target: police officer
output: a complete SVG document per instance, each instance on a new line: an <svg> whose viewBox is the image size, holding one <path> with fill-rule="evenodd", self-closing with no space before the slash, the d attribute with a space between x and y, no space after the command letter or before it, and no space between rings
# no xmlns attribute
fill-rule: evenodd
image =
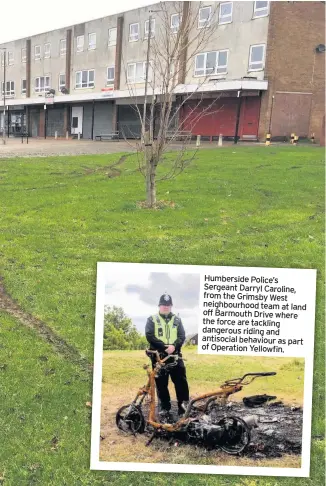
<svg viewBox="0 0 326 486"><path fill-rule="evenodd" d="M176 366L172 367L164 373L162 373L156 378L156 382L158 397L160 401L160 418L171 419L170 411L171 407L170 396L168 388L169 375L174 383L177 398L179 415L183 415L187 407L189 399L189 390L186 375L186 371L184 363L182 359L181 348L185 340L185 331L181 319L171 312L172 306L172 297L166 293L160 297L159 304L159 312L148 318L145 329L146 338L150 345L150 350L158 350L162 358L172 354L178 354L179 358ZM156 360L152 359L153 368Z"/></svg>

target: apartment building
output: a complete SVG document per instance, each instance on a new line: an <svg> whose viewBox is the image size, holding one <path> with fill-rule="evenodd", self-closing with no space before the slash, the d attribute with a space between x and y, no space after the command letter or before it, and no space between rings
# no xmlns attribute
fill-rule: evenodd
<svg viewBox="0 0 326 486"><path fill-rule="evenodd" d="M201 32L211 29L210 35L192 57L190 46L185 54L183 68L177 71L178 82L174 89L173 105L183 104L174 122L182 129L211 139L221 134L233 138L236 132L242 140L263 138L270 129L274 137L288 136L293 130L301 136L309 136L312 130L319 134L324 105L324 2L296 2L241 1L237 2L167 2L137 9L0 45L2 52L0 76L2 91L1 107L5 95L6 116L0 115L0 129L16 136L26 129L33 137L77 136L92 140L98 135L119 131L121 136L139 137L141 130L140 117L145 93L146 61L149 47L148 36L153 44L164 32L166 37L177 35L182 26L182 19L192 10L195 21L187 34L188 45ZM150 66L148 80L156 74L153 47L149 54ZM161 82L149 84L148 93L159 97ZM199 116L203 110L206 116ZM3 85L4 70L6 79Z"/></svg>

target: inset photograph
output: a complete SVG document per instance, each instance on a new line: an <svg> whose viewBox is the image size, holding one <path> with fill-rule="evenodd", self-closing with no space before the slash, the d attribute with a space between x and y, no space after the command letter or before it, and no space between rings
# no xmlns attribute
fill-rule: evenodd
<svg viewBox="0 0 326 486"><path fill-rule="evenodd" d="M99 462L110 469L131 469L137 464L143 464L145 469L151 465L166 465L166 471L174 471L173 466L180 465L257 468L301 468L304 376L305 358L252 356L223 356L198 354L199 292L200 274L151 272L148 265L143 265L135 272L120 271L105 275L102 312L103 316L101 400L99 423Z"/></svg>

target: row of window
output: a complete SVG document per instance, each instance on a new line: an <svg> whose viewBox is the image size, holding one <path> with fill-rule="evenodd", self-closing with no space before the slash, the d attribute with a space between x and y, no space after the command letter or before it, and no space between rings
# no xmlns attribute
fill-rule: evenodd
<svg viewBox="0 0 326 486"><path fill-rule="evenodd" d="M227 74L228 54L228 50L222 50L220 51L212 51L198 54L195 59L195 63L194 76L205 76L223 74ZM255 45L250 47L249 64L248 71L258 71L264 69L265 55L265 44ZM143 83L146 75L146 61L127 63L127 82L132 83ZM75 72L75 89L92 88L95 86L95 69L79 71ZM51 88L50 76L43 76L35 78L34 93L43 93ZM107 68L106 84L111 86L114 82L115 76L115 67L111 66ZM14 81L6 81L6 96L15 96L15 85ZM66 86L66 78L65 74L59 74L59 91ZM26 80L22 80L21 87L21 94L26 93ZM4 90L4 85L2 82L2 95ZM151 70L149 70L149 80L151 77Z"/></svg>
<svg viewBox="0 0 326 486"><path fill-rule="evenodd" d="M195 77L223 74L227 74L227 69L229 50L221 50L219 51L212 51L198 54L195 58L195 64L194 75ZM261 44L259 45L254 45L250 46L248 70L250 72L262 70L264 68L265 58L265 44Z"/></svg>
<svg viewBox="0 0 326 486"><path fill-rule="evenodd" d="M219 24L226 24L232 22L233 10L233 2L224 2L219 5L219 16L218 20ZM211 23L213 16L212 6L206 6L199 9L198 16L198 28L208 27ZM268 15L269 9L269 1L255 1L254 4L253 18L260 18ZM134 42L140 40L140 23L133 23L129 25L129 32L128 36L129 42ZM171 33L177 33L181 24L181 18L180 14L176 13L171 15L170 20ZM144 29L144 39L147 39L150 33L153 38L155 35L155 19L151 19L151 25L149 25L149 20L145 20ZM117 28L113 27L108 30L108 46L115 46L117 38ZM83 52L85 48L85 35L76 36L76 52ZM88 36L87 50L92 50L96 49L96 33L90 33ZM46 43L43 47L43 59L51 58L51 43ZM42 45L34 45L34 60L41 60L42 56ZM60 56L66 56L66 39L61 39L59 47ZM7 51L7 61L8 65L14 65L14 55L13 51ZM26 47L21 50L21 62L26 62ZM4 65L5 53L2 54L2 66Z"/></svg>
<svg viewBox="0 0 326 486"><path fill-rule="evenodd" d="M224 24L231 23L233 14L233 2L224 2L219 4L218 24ZM210 25L213 18L213 13L212 6L206 6L199 9L198 20L198 28L206 27ZM259 18L267 16L269 12L269 1L255 1L254 4L253 14L253 18Z"/></svg>
<svg viewBox="0 0 326 486"><path fill-rule="evenodd" d="M90 88L94 87L95 75L95 70L86 70L84 71L79 71L75 73L75 88ZM51 89L51 80L50 75L35 77L34 88L35 93L44 93ZM15 81L6 81L6 85L5 94L8 97L15 97ZM107 84L112 84L114 81L114 67L108 67L107 70ZM66 78L65 74L60 74L58 83L59 91L66 86ZM26 79L21 79L21 93L26 95ZM2 81L2 97L4 94L4 84Z"/></svg>

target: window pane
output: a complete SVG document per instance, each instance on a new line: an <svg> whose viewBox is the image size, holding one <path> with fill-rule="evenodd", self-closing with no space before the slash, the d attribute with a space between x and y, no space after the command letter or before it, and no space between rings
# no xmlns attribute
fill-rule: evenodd
<svg viewBox="0 0 326 486"><path fill-rule="evenodd" d="M231 3L227 3L225 4L221 4L220 11L220 15L223 16L230 16L230 15L232 11L232 5Z"/></svg>
<svg viewBox="0 0 326 486"><path fill-rule="evenodd" d="M227 51L221 51L220 53L219 51L218 62L218 66L226 66L227 64Z"/></svg>
<svg viewBox="0 0 326 486"><path fill-rule="evenodd" d="M152 19L151 22L151 36L153 36L155 32L155 19ZM148 19L145 23L145 35L148 35L149 33L149 21Z"/></svg>
<svg viewBox="0 0 326 486"><path fill-rule="evenodd" d="M127 72L127 76L129 80L130 78L130 80L134 78L134 74L135 64L129 64L128 67Z"/></svg>
<svg viewBox="0 0 326 486"><path fill-rule="evenodd" d="M114 67L110 67L109 69L108 67L107 78L109 80L114 80Z"/></svg>
<svg viewBox="0 0 326 486"><path fill-rule="evenodd" d="M84 36L78 36L77 39L77 50L81 51L83 50L84 42Z"/></svg>
<svg viewBox="0 0 326 486"><path fill-rule="evenodd" d="M206 70L207 74L211 73L215 71L216 61L216 52L211 52L207 54L206 65Z"/></svg>
<svg viewBox="0 0 326 486"><path fill-rule="evenodd" d="M211 7L205 7L200 9L199 16L200 20L204 21L208 21L210 16L211 11Z"/></svg>
<svg viewBox="0 0 326 486"><path fill-rule="evenodd" d="M173 14L171 17L171 25L175 27L179 27L180 19L179 14Z"/></svg>
<svg viewBox="0 0 326 486"><path fill-rule="evenodd" d="M200 54L196 56L196 69L203 69L204 67L204 62L205 56L204 54Z"/></svg>
<svg viewBox="0 0 326 486"><path fill-rule="evenodd" d="M90 82L94 82L94 70L90 70L92 71L89 71L89 76L88 78Z"/></svg>
<svg viewBox="0 0 326 486"><path fill-rule="evenodd" d="M253 46L251 51L251 55L250 62L261 62L263 59L263 55L264 47L262 46Z"/></svg>
<svg viewBox="0 0 326 486"><path fill-rule="evenodd" d="M76 84L80 84L81 82L81 72L77 72L76 75Z"/></svg>
<svg viewBox="0 0 326 486"><path fill-rule="evenodd" d="M109 29L109 43L110 45L114 45L116 44L117 32L117 28L111 28L113 29Z"/></svg>
<svg viewBox="0 0 326 486"><path fill-rule="evenodd" d="M137 81L141 81L144 77L144 64L142 63L137 63L136 66L136 79Z"/></svg>
<svg viewBox="0 0 326 486"><path fill-rule="evenodd" d="M89 35L89 47L91 48L95 48L96 46L96 34L94 33L90 34Z"/></svg>
<svg viewBox="0 0 326 486"><path fill-rule="evenodd" d="M255 4L255 9L258 9L267 8L268 4L268 1L256 1Z"/></svg>

